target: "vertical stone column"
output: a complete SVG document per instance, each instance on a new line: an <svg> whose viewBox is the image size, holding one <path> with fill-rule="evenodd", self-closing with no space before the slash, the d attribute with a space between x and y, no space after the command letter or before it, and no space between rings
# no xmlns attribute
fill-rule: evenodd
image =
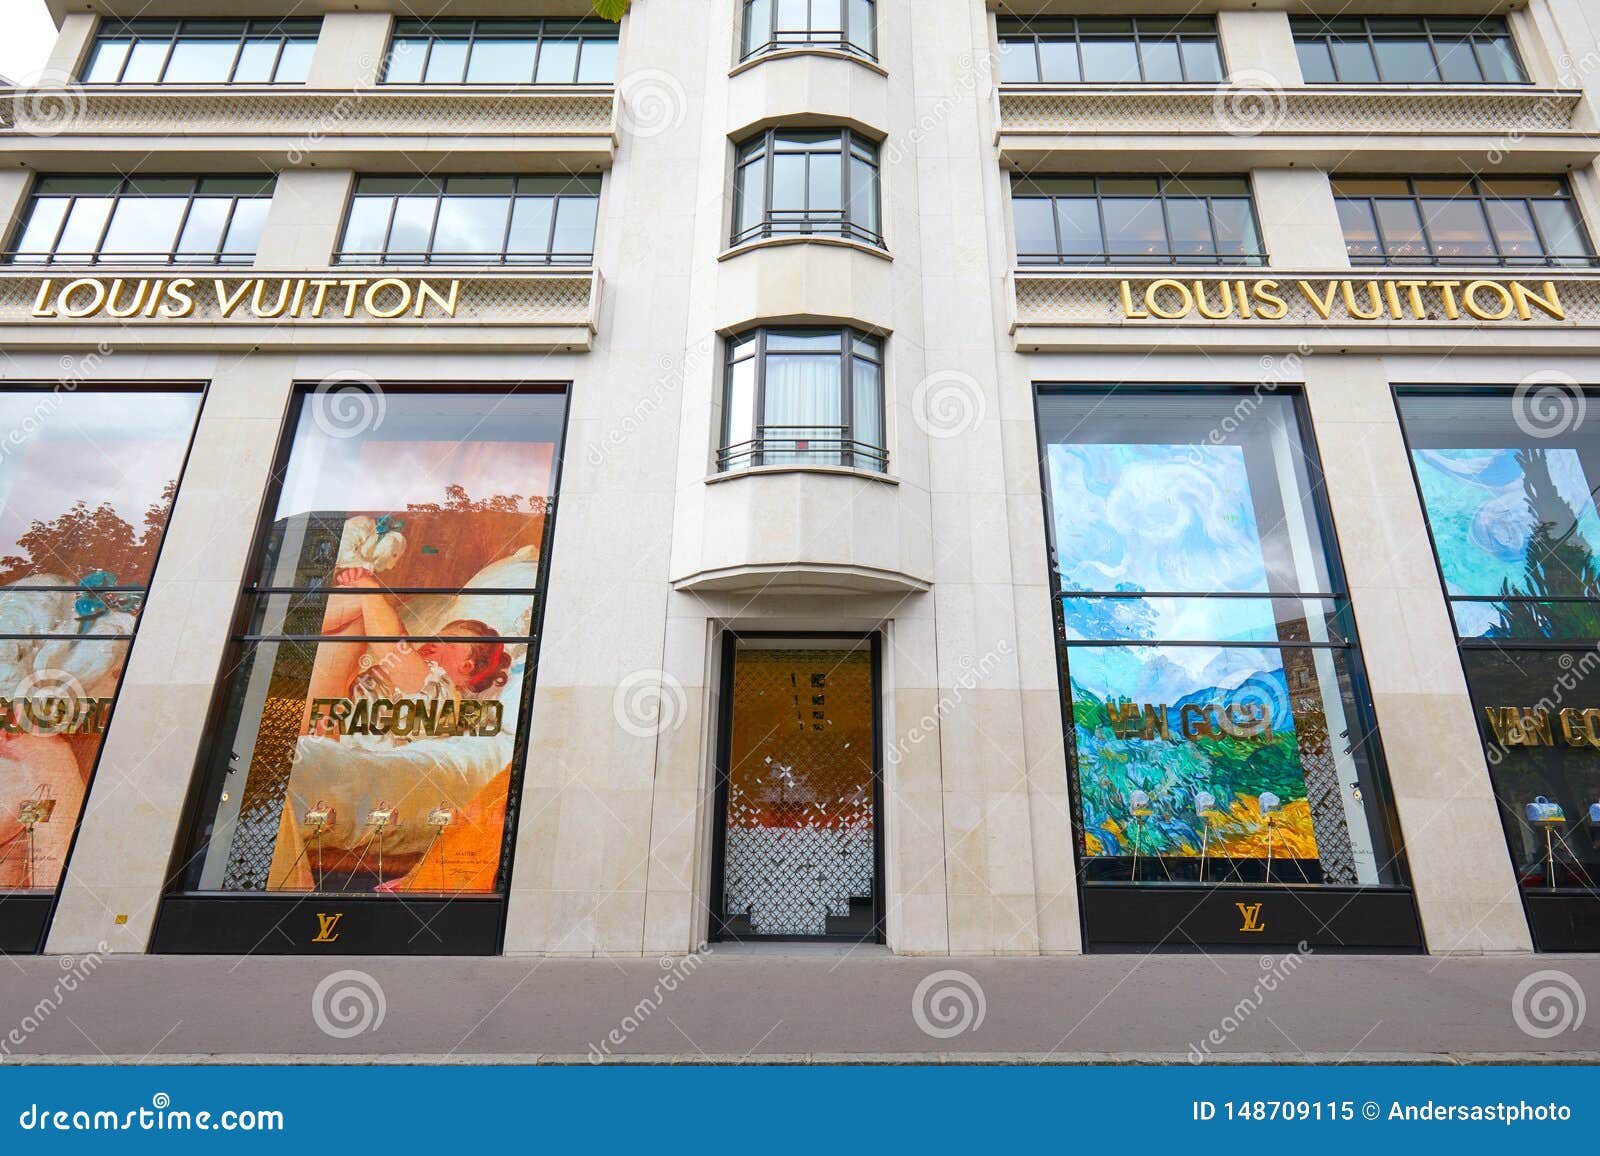
<svg viewBox="0 0 1600 1156"><path fill-rule="evenodd" d="M56 84L78 80L88 57L99 23L99 17L89 13L71 13L62 18L58 35L41 73L37 77L20 76L11 78L21 84L44 82Z"/></svg>
<svg viewBox="0 0 1600 1156"><path fill-rule="evenodd" d="M0 234L11 238L27 205L34 175L30 170L7 170L0 173Z"/></svg>
<svg viewBox="0 0 1600 1156"><path fill-rule="evenodd" d="M1321 356L1306 359L1306 388L1390 778L1428 949L1436 955L1531 951L1531 941L1511 865L1430 542L1383 363L1379 358Z"/></svg>
<svg viewBox="0 0 1600 1156"><path fill-rule="evenodd" d="M1328 175L1319 169L1258 168L1251 172L1256 209L1271 266L1298 271L1348 270L1350 263Z"/></svg>
<svg viewBox="0 0 1600 1156"><path fill-rule="evenodd" d="M308 87L364 89L377 83L387 51L393 19L387 12L331 12L325 14L317 46L310 65L307 81Z"/></svg>
<svg viewBox="0 0 1600 1156"><path fill-rule="evenodd" d="M1279 88L1305 84L1294 47L1289 18L1287 11L1241 11L1219 11L1217 19L1225 66L1231 80L1249 83L1251 87L1264 87L1269 77Z"/></svg>
<svg viewBox="0 0 1600 1156"><path fill-rule="evenodd" d="M111 952L144 952L149 939L200 749L200 745L291 386L292 358L260 355L225 359L210 387L93 780L47 944L50 953L84 953L105 943Z"/></svg>
<svg viewBox="0 0 1600 1156"><path fill-rule="evenodd" d="M341 170L307 169L280 171L258 248L255 266L264 270L315 270L329 267L340 243L342 226L354 176L353 172Z"/></svg>

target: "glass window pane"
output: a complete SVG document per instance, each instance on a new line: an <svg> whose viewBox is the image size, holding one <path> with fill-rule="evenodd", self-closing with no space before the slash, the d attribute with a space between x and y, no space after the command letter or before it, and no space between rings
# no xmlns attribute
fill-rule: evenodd
<svg viewBox="0 0 1600 1156"><path fill-rule="evenodd" d="M1382 253L1371 204L1365 200L1338 199L1336 203L1340 222L1347 246L1347 250L1352 257L1381 257Z"/></svg>
<svg viewBox="0 0 1600 1156"><path fill-rule="evenodd" d="M614 83L618 41L612 39L586 38L582 43L577 79L578 83Z"/></svg>
<svg viewBox="0 0 1600 1156"><path fill-rule="evenodd" d="M399 197L397 203L387 248L391 255L421 255L429 252L429 244L437 203L434 197Z"/></svg>
<svg viewBox="0 0 1600 1156"><path fill-rule="evenodd" d="M272 82L279 48L279 41L248 41L242 48L232 78L233 83L244 84L259 84Z"/></svg>
<svg viewBox="0 0 1600 1156"><path fill-rule="evenodd" d="M1178 257L1214 254L1210 224L1210 215L1205 201L1197 199L1173 198L1167 201L1168 225L1171 236L1173 254Z"/></svg>
<svg viewBox="0 0 1600 1156"><path fill-rule="evenodd" d="M219 250L233 200L229 198L198 197L193 201L178 242L177 255L181 260L186 257L208 259Z"/></svg>
<svg viewBox="0 0 1600 1156"><path fill-rule="evenodd" d="M1108 250L1112 263L1124 262L1135 263L1153 260L1165 261L1169 254L1160 202L1154 199L1124 198L1107 198L1101 203Z"/></svg>
<svg viewBox="0 0 1600 1156"><path fill-rule="evenodd" d="M1082 79L1077 44L1075 40L1055 39L1047 39L1039 41L1040 80L1049 83L1076 83Z"/></svg>
<svg viewBox="0 0 1600 1156"><path fill-rule="evenodd" d="M1546 249L1551 255L1570 256L1581 256L1591 254L1590 246L1582 224L1572 204L1566 201L1535 200L1532 204L1532 210L1544 237Z"/></svg>
<svg viewBox="0 0 1600 1156"><path fill-rule="evenodd" d="M279 59L277 70L273 78L275 83L304 83L308 78L311 61L315 51L315 41L301 40L291 40L284 43Z"/></svg>
<svg viewBox="0 0 1600 1156"><path fill-rule="evenodd" d="M119 200L101 248L102 255L165 255L172 252L177 232L185 212L186 199L174 197L148 198L124 197Z"/></svg>
<svg viewBox="0 0 1600 1156"><path fill-rule="evenodd" d="M869 0L848 0L848 39L851 44L869 53L876 53L876 34L874 4Z"/></svg>
<svg viewBox="0 0 1600 1156"><path fill-rule="evenodd" d="M530 82L533 77L537 40L492 39L478 41L472 51L466 77L468 83L497 84L520 84Z"/></svg>
<svg viewBox="0 0 1600 1156"><path fill-rule="evenodd" d="M578 52L578 41L545 39L540 48L537 67L536 83L574 83L576 76Z"/></svg>
<svg viewBox="0 0 1600 1156"><path fill-rule="evenodd" d="M772 0L748 0L745 11L744 36L744 53L748 54L765 45L772 39Z"/></svg>
<svg viewBox="0 0 1600 1156"><path fill-rule="evenodd" d="M1144 41L1141 47L1144 74L1143 79L1149 83L1175 83L1184 80L1179 56L1178 45L1175 41Z"/></svg>
<svg viewBox="0 0 1600 1156"><path fill-rule="evenodd" d="M803 209L805 205L807 174L806 158L800 154L786 154L780 153L773 158L773 185L771 195L771 206L774 211L790 211Z"/></svg>
<svg viewBox="0 0 1600 1156"><path fill-rule="evenodd" d="M342 253L349 255L362 254L380 254L385 250L390 214L393 207L393 199L389 197L357 197L353 200L341 248Z"/></svg>
<svg viewBox="0 0 1600 1156"><path fill-rule="evenodd" d="M1375 47L1381 78L1386 83L1430 83L1439 81L1438 70L1427 39L1384 39L1376 40Z"/></svg>
<svg viewBox="0 0 1600 1156"><path fill-rule="evenodd" d="M1185 40L1181 45L1185 79L1189 82L1219 82L1223 76L1222 63L1218 43L1213 39L1199 40Z"/></svg>
<svg viewBox="0 0 1600 1156"><path fill-rule="evenodd" d="M133 48L122 77L122 84L150 84L158 82L161 77L161 71L171 45L169 41L146 41L141 40Z"/></svg>
<svg viewBox="0 0 1600 1156"><path fill-rule="evenodd" d="M34 201L25 227L17 244L18 255L26 254L41 255L48 254L54 245L56 236L64 219L70 203L66 198L39 198Z"/></svg>
<svg viewBox="0 0 1600 1156"><path fill-rule="evenodd" d="M873 234L879 233L879 196L877 183L878 177L876 168L859 158L851 158L851 177L849 219L855 225Z"/></svg>
<svg viewBox="0 0 1600 1156"><path fill-rule="evenodd" d="M88 65L84 72L84 82L89 83L117 83L122 68L127 59L132 46L132 40L101 40L95 47Z"/></svg>
<svg viewBox="0 0 1600 1156"><path fill-rule="evenodd" d="M1055 203L1060 236L1061 254L1068 256L1098 256L1104 254L1104 244L1100 228L1098 202L1092 197L1059 197Z"/></svg>
<svg viewBox="0 0 1600 1156"><path fill-rule="evenodd" d="M1480 41L1477 45L1477 52L1485 81L1492 83L1523 83L1526 77L1509 39L1496 39L1489 41Z"/></svg>
<svg viewBox="0 0 1600 1156"><path fill-rule="evenodd" d="M511 231L508 243L508 254L519 256L547 255L551 248L551 221L555 198L544 196L518 196L514 202Z"/></svg>
<svg viewBox="0 0 1600 1156"><path fill-rule="evenodd" d="M1330 45L1340 83L1377 83L1380 79L1370 45L1364 40L1356 41L1334 40Z"/></svg>
<svg viewBox="0 0 1600 1156"><path fill-rule="evenodd" d="M557 206L554 245L554 253L567 260L583 260L592 255L594 243L598 202L594 197L561 197Z"/></svg>
<svg viewBox="0 0 1600 1156"><path fill-rule="evenodd" d="M1521 201L1490 201L1486 206L1494 234L1499 244L1502 255L1508 258L1538 258L1543 256L1528 203Z"/></svg>
<svg viewBox="0 0 1600 1156"><path fill-rule="evenodd" d="M1472 44L1469 40L1436 39L1435 45L1439 58L1439 74L1443 81L1450 83L1480 83L1483 78Z"/></svg>
<svg viewBox="0 0 1600 1156"><path fill-rule="evenodd" d="M1138 56L1133 39L1085 39L1081 42L1083 77L1085 81L1107 83L1135 82L1140 79Z"/></svg>
<svg viewBox="0 0 1600 1156"><path fill-rule="evenodd" d="M1296 51L1305 83L1334 83L1337 79L1335 74L1330 48L1325 40L1296 40Z"/></svg>
<svg viewBox="0 0 1600 1156"><path fill-rule="evenodd" d="M1000 76L1002 83L1033 83L1039 80L1038 67L1034 44L1031 40L1009 40L1001 39L998 48Z"/></svg>
<svg viewBox="0 0 1600 1156"><path fill-rule="evenodd" d="M843 431L841 360L837 353L826 355L769 353L766 361L765 404L761 431L764 464L839 464L841 459L838 444Z"/></svg>
<svg viewBox="0 0 1600 1156"><path fill-rule="evenodd" d="M736 181L735 198L733 219L736 237L741 236L760 225L764 216L764 207L766 162L764 157L740 167Z"/></svg>
<svg viewBox="0 0 1600 1156"><path fill-rule="evenodd" d="M1378 199L1375 204L1377 219L1383 235L1387 254L1391 257L1424 257L1429 254L1422 231L1422 224L1416 203L1412 201Z"/></svg>
<svg viewBox="0 0 1600 1156"><path fill-rule="evenodd" d="M1468 258L1493 256L1494 250L1482 206L1476 200L1443 201L1426 197L1422 202L1424 217L1432 245L1435 256Z"/></svg>
<svg viewBox="0 0 1600 1156"><path fill-rule="evenodd" d="M237 41L209 40L180 40L174 47L163 79L164 83L222 83L227 81L232 64L239 47Z"/></svg>
<svg viewBox="0 0 1600 1156"><path fill-rule="evenodd" d="M812 214L841 212L843 208L843 184L841 156L837 153L819 153L811 155L808 176L808 208Z"/></svg>
<svg viewBox="0 0 1600 1156"><path fill-rule="evenodd" d="M1019 260L1026 262L1035 257L1053 258L1058 253L1053 216L1053 203L1050 199L1033 197L1014 197L1013 211Z"/></svg>
<svg viewBox="0 0 1600 1156"><path fill-rule="evenodd" d="M510 197L456 196L447 195L441 199L432 249L433 257L448 260L455 256L466 260L476 256L499 254L504 243L510 208Z"/></svg>
<svg viewBox="0 0 1600 1156"><path fill-rule="evenodd" d="M853 440L862 446L880 450L885 449L882 414L882 371L881 366L856 358L853 362ZM880 469L885 465L881 457L858 453L852 463L859 468Z"/></svg>
<svg viewBox="0 0 1600 1156"><path fill-rule="evenodd" d="M462 81L467 60L468 44L466 40L434 40L428 57L424 79L426 83L458 83Z"/></svg>
<svg viewBox="0 0 1600 1156"><path fill-rule="evenodd" d="M225 256L235 259L253 258L258 249L260 239L270 208L270 198L248 198L239 200L236 204L223 251Z"/></svg>
<svg viewBox="0 0 1600 1156"><path fill-rule="evenodd" d="M58 256L66 260L81 259L92 256L97 252L100 239L113 205L113 200L108 197L79 197L74 202L56 250Z"/></svg>
<svg viewBox="0 0 1600 1156"><path fill-rule="evenodd" d="M756 363L753 358L730 364L727 376L728 383L726 403L723 468L739 468L749 464L752 450L751 442L754 437L754 386L756 374Z"/></svg>
<svg viewBox="0 0 1600 1156"><path fill-rule="evenodd" d="M420 83L423 78L423 70L427 54L427 40L396 39L389 55L385 79L389 83Z"/></svg>

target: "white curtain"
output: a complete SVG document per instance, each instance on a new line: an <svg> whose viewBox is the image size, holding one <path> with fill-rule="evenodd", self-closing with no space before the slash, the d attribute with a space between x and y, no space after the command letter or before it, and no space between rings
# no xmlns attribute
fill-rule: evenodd
<svg viewBox="0 0 1600 1156"><path fill-rule="evenodd" d="M764 430L767 447L764 457L765 464L839 464L840 456L838 449L842 420L841 359L837 353L825 355L770 353L766 364ZM825 440L827 445L820 450L798 448L807 441Z"/></svg>

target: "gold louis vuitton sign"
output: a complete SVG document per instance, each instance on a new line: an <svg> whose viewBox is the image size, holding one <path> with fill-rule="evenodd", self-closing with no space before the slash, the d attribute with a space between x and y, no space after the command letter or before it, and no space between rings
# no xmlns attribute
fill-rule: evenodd
<svg viewBox="0 0 1600 1156"><path fill-rule="evenodd" d="M1303 318L1307 309L1322 321L1395 322L1440 321L1531 321L1537 318L1566 320L1556 284L1548 280L1532 284L1517 280L1409 278L1388 279L1250 280L1161 278L1144 283L1141 290L1130 279L1120 282L1121 313L1125 319L1169 321L1196 318L1211 320L1281 321L1291 317Z"/></svg>
<svg viewBox="0 0 1600 1156"><path fill-rule="evenodd" d="M339 923L343 917L343 913L329 913L317 912L318 930L317 935L309 942L316 943L332 943L337 941L339 937L337 929Z"/></svg>
<svg viewBox="0 0 1600 1156"><path fill-rule="evenodd" d="M86 277L69 280L43 278L32 309L33 318L81 320L92 318L177 320L190 319L235 321L339 318L384 321L456 316L461 282L455 280L439 283L422 278L304 277L278 278L123 278Z"/></svg>
<svg viewBox="0 0 1600 1156"><path fill-rule="evenodd" d="M1263 933L1267 929L1261 921L1263 902L1252 903L1236 902L1235 906L1239 911L1242 919L1241 932L1258 933Z"/></svg>

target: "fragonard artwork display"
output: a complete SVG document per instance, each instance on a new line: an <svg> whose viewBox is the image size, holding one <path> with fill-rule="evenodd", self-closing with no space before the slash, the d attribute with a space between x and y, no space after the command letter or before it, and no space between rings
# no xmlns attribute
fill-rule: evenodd
<svg viewBox="0 0 1600 1156"><path fill-rule="evenodd" d="M1318 843L1306 784L1308 764L1333 762L1321 687L1337 684L1336 657L1329 651L1279 648L1280 635L1243 449L1237 445L1050 444L1049 458L1084 849L1090 857L1277 859L1279 877L1318 879ZM1260 599L1204 597L1214 592L1263 595Z"/></svg>
<svg viewBox="0 0 1600 1156"><path fill-rule="evenodd" d="M37 390L0 393L0 426L12 432L0 460L0 891L53 891L58 885L104 736L172 505L199 402L199 394Z"/></svg>
<svg viewBox="0 0 1600 1156"><path fill-rule="evenodd" d="M496 889L534 626L555 448L549 426L535 414L518 441L520 409L512 405L492 423L459 407L460 399L401 395L391 398L382 428L360 437L330 437L313 422L301 421L268 543L242 663L232 689L233 767L220 799L206 868L203 889L276 891L486 893Z"/></svg>

